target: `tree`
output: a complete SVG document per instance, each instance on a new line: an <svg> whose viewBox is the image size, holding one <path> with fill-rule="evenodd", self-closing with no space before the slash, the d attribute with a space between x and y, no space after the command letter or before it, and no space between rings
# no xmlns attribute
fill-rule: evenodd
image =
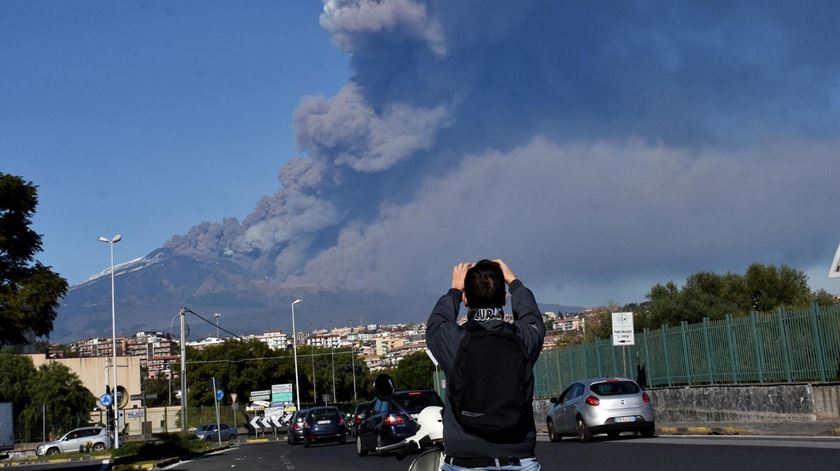
<svg viewBox="0 0 840 471"><path fill-rule="evenodd" d="M698 322L706 317L712 320L723 319L727 314L738 315L745 315L753 310L767 312L782 306L789 307L805 307L811 302L827 303L832 301L826 294L810 292L807 282L807 276L802 272L785 265L780 267L755 263L749 266L744 275L729 273L722 275L706 272L700 272L690 276L682 288L677 287L673 282L655 285L647 295L649 302L641 314L641 322L636 323L637 328L657 328L661 325L675 325L683 321Z"/></svg>
<svg viewBox="0 0 840 471"><path fill-rule="evenodd" d="M42 412L42 405L46 403L47 430L55 434L62 434L72 429L90 423L90 413L96 405L96 400L92 393L85 388L78 376L65 366L58 363L43 364L36 370L27 383L29 402L19 415L20 433L23 441L30 441L36 437L41 438Z"/></svg>
<svg viewBox="0 0 840 471"><path fill-rule="evenodd" d="M431 360L425 352L421 350L410 354L406 356L398 363L394 378L395 385L399 389L433 389L433 376L435 369L434 365Z"/></svg>
<svg viewBox="0 0 840 471"><path fill-rule="evenodd" d="M41 237L30 228L32 216L37 205L37 188L32 184L16 176L0 173L0 344L20 344L33 340L27 337L48 335L52 330L59 300L67 290L67 282L48 267L34 260L34 255L42 250Z"/></svg>
<svg viewBox="0 0 840 471"><path fill-rule="evenodd" d="M13 412L16 418L15 426L15 430L21 430L20 414L30 402L29 392L28 388L32 377L35 373L35 369L32 361L29 357L22 355L17 355L9 351L0 352L0 396L0 401L7 401L12 403L13 407Z"/></svg>

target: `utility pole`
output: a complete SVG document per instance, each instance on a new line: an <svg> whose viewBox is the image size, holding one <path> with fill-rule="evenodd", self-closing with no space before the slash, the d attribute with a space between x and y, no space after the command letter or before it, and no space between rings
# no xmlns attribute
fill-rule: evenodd
<svg viewBox="0 0 840 471"><path fill-rule="evenodd" d="M181 424L182 432L186 433L188 429L187 424L187 394L186 361L186 323L185 319L186 313L186 309L183 307L180 308L180 331L181 353L180 358L181 378Z"/></svg>
<svg viewBox="0 0 840 471"><path fill-rule="evenodd" d="M356 377L355 360L354 347L352 343L350 349L351 356L351 360L353 379L353 399L355 403L357 400Z"/></svg>
<svg viewBox="0 0 840 471"><path fill-rule="evenodd" d="M216 329L216 338L220 339L219 320L219 319L221 315L220 313L215 313L214 315L215 319Z"/></svg>
<svg viewBox="0 0 840 471"><path fill-rule="evenodd" d="M310 354L312 362L312 366L313 388L313 406L317 406L317 390L316 383L315 366L315 362L314 347L310 347Z"/></svg>
<svg viewBox="0 0 840 471"><path fill-rule="evenodd" d="M335 363L334 348L334 344L331 335L330 340L331 353L332 365L332 388L333 392L332 397L332 402L335 403L337 402L336 392L335 371Z"/></svg>

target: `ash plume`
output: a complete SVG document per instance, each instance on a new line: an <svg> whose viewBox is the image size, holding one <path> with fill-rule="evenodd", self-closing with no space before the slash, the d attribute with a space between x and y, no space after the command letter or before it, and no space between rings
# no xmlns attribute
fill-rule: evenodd
<svg viewBox="0 0 840 471"><path fill-rule="evenodd" d="M203 223L166 243L174 251L200 258L226 257L279 283L396 291L442 289L451 263L483 257L504 257L544 293L565 297L575 290L620 285L634 276L663 277L700 270L738 269L755 260L811 267L830 251L840 224L816 208L837 200L840 192L829 176L840 174L835 150L840 134L840 56L831 45L840 43L840 6L833 2L751 4L703 1L598 3L383 0L325 0L320 22L340 48L352 55L353 78L333 97L304 97L294 115L295 133L301 156L289 160L279 172L280 190L260 201L244 222Z"/></svg>

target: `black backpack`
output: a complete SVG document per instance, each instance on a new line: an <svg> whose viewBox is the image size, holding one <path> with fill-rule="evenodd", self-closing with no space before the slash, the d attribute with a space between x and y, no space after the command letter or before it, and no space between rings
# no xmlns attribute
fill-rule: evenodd
<svg viewBox="0 0 840 471"><path fill-rule="evenodd" d="M469 321L462 326L468 333L461 343L455 356L453 368L449 376L447 392L450 405L456 418L465 431L490 441L504 443L516 443L524 440L529 429L528 422L533 420L532 404L533 390L533 378L532 365L523 340L516 335L516 329L513 325L505 323L502 330L487 330L475 321Z"/></svg>

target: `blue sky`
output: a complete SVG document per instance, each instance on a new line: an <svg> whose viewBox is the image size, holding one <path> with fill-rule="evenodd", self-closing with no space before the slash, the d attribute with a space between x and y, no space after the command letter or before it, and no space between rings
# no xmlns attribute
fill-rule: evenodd
<svg viewBox="0 0 840 471"><path fill-rule="evenodd" d="M316 1L259 1L237 2L181 1L138 2L132 1L39 2L6 0L0 4L0 171L20 175L39 186L39 205L33 226L43 237L44 251L37 257L74 283L108 266L108 250L94 238L122 233L125 239L115 247L117 263L142 256L201 221L216 221L226 216L245 217L260 197L278 190L277 173L284 161L296 154L291 119L303 95L333 95L349 77L348 55L331 46L329 34L317 23L322 4Z"/></svg>
<svg viewBox="0 0 840 471"><path fill-rule="evenodd" d="M0 170L24 176L40 186L40 204L34 227L45 236L42 259L74 283L107 267L107 249L94 238L123 233L116 261L140 258L180 234L169 246L175 253L209 259L225 258L285 286L435 292L445 288L449 267L458 261L503 257L524 276L541 300L580 305L640 301L653 283L677 281L699 271L743 272L750 263L786 264L808 272L812 287L839 290L826 276L840 227L829 208L840 196L835 177L840 171L840 57L838 53L840 8L836 2L754 4L687 0L670 5L657 2L509 2L417 0L42 2L0 1ZM241 223L220 222L231 215Z"/></svg>

